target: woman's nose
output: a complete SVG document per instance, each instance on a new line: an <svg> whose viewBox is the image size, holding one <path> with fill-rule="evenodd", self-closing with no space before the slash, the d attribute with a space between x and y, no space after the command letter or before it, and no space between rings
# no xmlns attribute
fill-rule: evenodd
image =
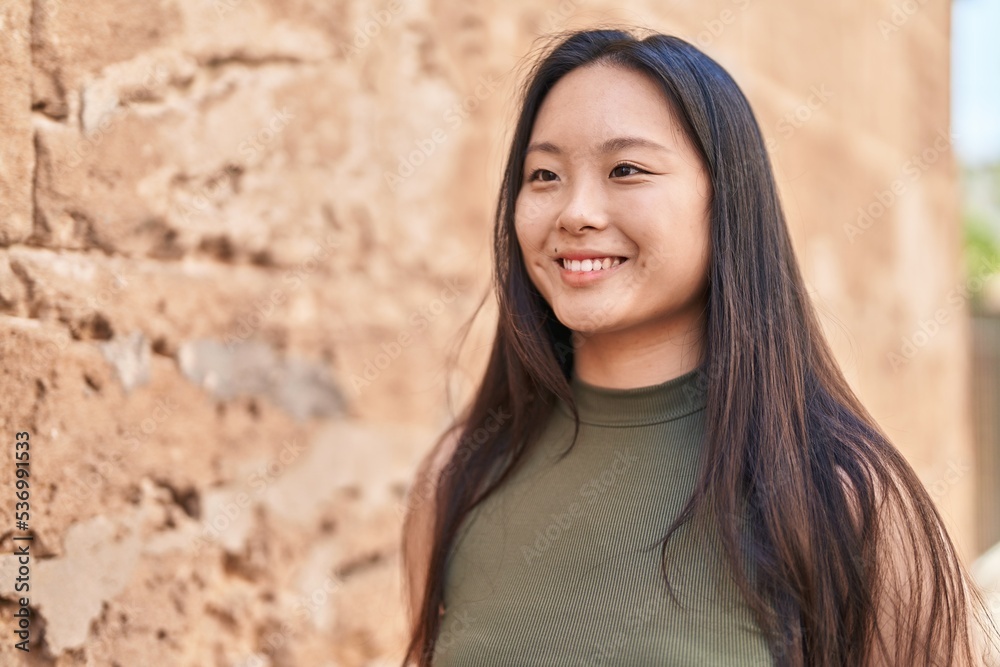
<svg viewBox="0 0 1000 667"><path fill-rule="evenodd" d="M586 182L581 182L567 189L565 203L559 214L558 221L558 227L576 235L589 227L598 230L605 228L608 223L608 218L605 199L600 185Z"/></svg>

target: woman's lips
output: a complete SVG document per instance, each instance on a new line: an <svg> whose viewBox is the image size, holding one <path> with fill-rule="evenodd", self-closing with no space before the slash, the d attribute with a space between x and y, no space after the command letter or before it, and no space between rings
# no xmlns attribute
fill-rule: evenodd
<svg viewBox="0 0 1000 667"><path fill-rule="evenodd" d="M604 269L585 271L575 271L563 267L562 259L554 260L563 282L572 287L577 287L589 285L610 276L620 270L623 266L627 265L628 258L622 258L619 264L610 268Z"/></svg>

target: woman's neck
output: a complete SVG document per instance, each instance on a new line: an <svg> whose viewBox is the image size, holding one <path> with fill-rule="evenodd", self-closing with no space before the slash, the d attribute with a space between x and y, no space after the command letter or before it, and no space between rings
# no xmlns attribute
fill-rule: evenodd
<svg viewBox="0 0 1000 667"><path fill-rule="evenodd" d="M593 386L625 389L659 384L693 370L702 361L705 328L703 320L698 322L688 322L681 325L635 328L618 331L594 333L574 333L574 376Z"/></svg>

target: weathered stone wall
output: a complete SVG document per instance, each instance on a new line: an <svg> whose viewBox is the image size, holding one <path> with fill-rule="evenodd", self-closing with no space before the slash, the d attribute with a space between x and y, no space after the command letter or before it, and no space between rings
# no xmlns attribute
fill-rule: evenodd
<svg viewBox="0 0 1000 667"><path fill-rule="evenodd" d="M399 511L416 462L445 423L472 387L486 350L492 312L487 307L451 377L445 372L459 330L488 288L491 215L525 53L539 33L609 21L643 24L696 41L729 68L751 98L770 143L800 258L843 366L869 408L918 467L967 550L972 522L972 454L968 420L965 297L948 298L960 281L955 176L948 134L948 3L937 0L896 7L891 2L805 3L747 0L634 2L626 10L611 2L326 2L302 0L8 0L0 4L0 429L7 445L0 459L0 553L14 551L14 433L30 432L31 657L13 648L16 559L0 556L0 663L42 665L397 665L404 637L399 571ZM939 310L947 321L927 331Z"/></svg>

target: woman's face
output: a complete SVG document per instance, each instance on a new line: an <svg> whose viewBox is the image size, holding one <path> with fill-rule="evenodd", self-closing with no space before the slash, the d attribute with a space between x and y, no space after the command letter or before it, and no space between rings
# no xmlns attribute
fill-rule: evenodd
<svg viewBox="0 0 1000 667"><path fill-rule="evenodd" d="M581 333L627 332L651 340L689 330L702 314L706 293L710 243L709 227L710 181L695 149L688 142L657 85L641 73L601 64L577 67L551 88L536 117L526 156L515 212L516 233L530 278L564 326ZM593 260L564 268L564 259L605 258L595 273Z"/></svg>

